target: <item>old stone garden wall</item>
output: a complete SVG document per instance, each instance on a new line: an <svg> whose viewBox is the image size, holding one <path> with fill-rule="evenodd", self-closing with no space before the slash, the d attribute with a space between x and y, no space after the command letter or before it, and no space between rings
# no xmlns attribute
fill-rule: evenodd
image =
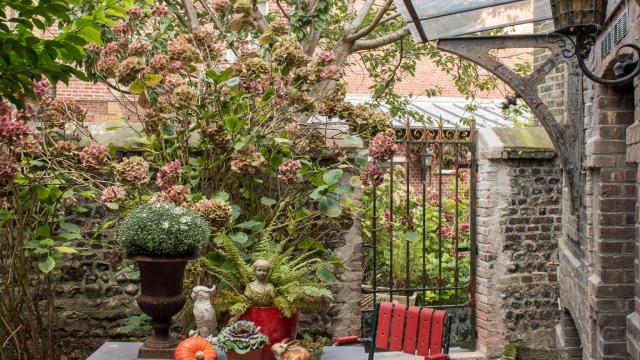
<svg viewBox="0 0 640 360"><path fill-rule="evenodd" d="M556 303L558 292L556 271L557 265L557 243L561 228L561 210L562 172L556 160L553 148L542 128L527 129L480 129L478 143L477 220L477 240L478 246L476 299L478 340L479 349L489 357L500 356L508 343L524 344L536 348L554 348L554 328L560 318Z"/></svg>

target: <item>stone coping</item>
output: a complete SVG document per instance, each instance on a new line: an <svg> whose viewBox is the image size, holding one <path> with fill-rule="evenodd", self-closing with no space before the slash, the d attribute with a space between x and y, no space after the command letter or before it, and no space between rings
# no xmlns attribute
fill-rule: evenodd
<svg viewBox="0 0 640 360"><path fill-rule="evenodd" d="M530 128L487 128L479 129L478 134L478 159L550 159L556 157L556 152L552 142L543 127L532 127Z"/></svg>
<svg viewBox="0 0 640 360"><path fill-rule="evenodd" d="M105 342L97 351L87 358L87 360L138 360L137 353L142 343L136 342ZM336 347L330 346L326 346L321 360L363 360L368 357L362 346L340 346ZM450 352L450 358L453 360L482 360L486 358L480 352L471 352L461 349L453 348ZM403 354L396 352L382 352L375 355L375 359L395 360L424 359L424 357ZM218 360L227 360L223 351L217 349Z"/></svg>

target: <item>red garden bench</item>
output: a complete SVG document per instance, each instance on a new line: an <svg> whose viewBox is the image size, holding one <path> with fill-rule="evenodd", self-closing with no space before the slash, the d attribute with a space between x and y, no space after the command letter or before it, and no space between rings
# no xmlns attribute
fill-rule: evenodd
<svg viewBox="0 0 640 360"><path fill-rule="evenodd" d="M409 306L402 304L396 304L388 302L382 302L374 306L373 323L372 329L376 329L370 340L369 360L373 360L374 350L381 349L401 352L414 355L424 356L426 360L441 360L448 359L450 327L451 320L445 311L425 307ZM358 337L350 336L333 340L336 345L358 341Z"/></svg>

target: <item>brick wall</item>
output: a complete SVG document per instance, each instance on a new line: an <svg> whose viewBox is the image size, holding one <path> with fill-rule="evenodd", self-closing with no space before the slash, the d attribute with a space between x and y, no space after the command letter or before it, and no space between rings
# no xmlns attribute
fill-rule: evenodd
<svg viewBox="0 0 640 360"><path fill-rule="evenodd" d="M476 289L478 348L489 357L500 356L507 343L522 343L535 348L554 348L555 326L560 316L556 303L558 292L556 269L557 238L561 232L561 207L562 173L552 151L529 151L521 147L516 151L509 151L509 144L498 144L490 129L482 129L479 134L478 152L477 211L477 243L478 247ZM487 152L487 144L500 149Z"/></svg>

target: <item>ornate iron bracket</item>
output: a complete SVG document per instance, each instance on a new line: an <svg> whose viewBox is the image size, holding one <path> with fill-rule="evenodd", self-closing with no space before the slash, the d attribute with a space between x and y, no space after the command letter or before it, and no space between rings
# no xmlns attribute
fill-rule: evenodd
<svg viewBox="0 0 640 360"><path fill-rule="evenodd" d="M574 44L570 44L563 38L556 35L532 34L530 35L481 36L447 38L439 39L437 45L439 49L458 55L483 67L511 87L528 105L547 132L561 160L562 166L567 176L573 211L578 211L580 203L580 181L583 135L582 129L583 119L582 73L576 57L566 56L576 51ZM567 82L565 98L566 114L566 123L560 123L538 95L538 86L542 84L546 75L561 64L565 62ZM518 75L489 53L494 49L508 49L511 48L545 48L551 51L548 58L527 76Z"/></svg>

